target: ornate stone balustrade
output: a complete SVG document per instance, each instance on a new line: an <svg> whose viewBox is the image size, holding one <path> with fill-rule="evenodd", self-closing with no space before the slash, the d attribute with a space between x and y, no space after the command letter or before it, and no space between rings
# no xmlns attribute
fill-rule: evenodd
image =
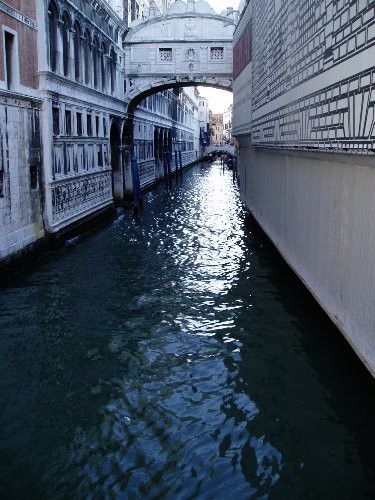
<svg viewBox="0 0 375 500"><path fill-rule="evenodd" d="M112 189L111 172L109 169L101 172L83 174L77 177L60 180L54 182L51 187L52 197L52 211L53 225L60 225L62 222L67 223L82 217L91 212L95 211L112 202Z"/></svg>

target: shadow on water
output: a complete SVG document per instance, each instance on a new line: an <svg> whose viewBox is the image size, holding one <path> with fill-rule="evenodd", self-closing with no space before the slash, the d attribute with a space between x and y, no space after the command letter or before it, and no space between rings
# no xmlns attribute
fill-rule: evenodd
<svg viewBox="0 0 375 500"><path fill-rule="evenodd" d="M343 336L324 312L306 288L287 265L253 217L247 212L244 221L246 239L249 256L242 261L245 268L251 256L257 260L258 276L252 275L252 287L255 292L251 297L251 309L264 309L272 328L267 328L266 318L251 327L251 339L243 339L245 344L248 340L253 355L240 364L238 378L242 382L239 389L248 392L257 403L263 416L252 428L254 435L263 436L267 427L269 437L276 449L283 450L282 478L273 490L272 498L332 498L335 494L342 498L373 498L375 494L374 440L375 402L374 396L375 382ZM237 292L243 296L248 288L247 273L242 270ZM239 327L249 325L252 315L245 308L237 319ZM286 334L292 323L295 331L292 337ZM267 276L267 283L258 277L264 272ZM273 303L276 297L278 304Z"/></svg>

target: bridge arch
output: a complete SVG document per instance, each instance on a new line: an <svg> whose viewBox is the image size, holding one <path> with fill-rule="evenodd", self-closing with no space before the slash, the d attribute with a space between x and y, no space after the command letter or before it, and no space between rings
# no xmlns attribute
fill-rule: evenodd
<svg viewBox="0 0 375 500"><path fill-rule="evenodd" d="M175 78L171 77L171 78L153 82L153 83L142 87L136 86L128 95L129 102L127 109L128 115L133 115L136 108L144 99L152 95L165 90L177 88L192 87L200 86L203 87L209 87L232 92L232 84L233 82L231 78L219 80L215 78L194 78L190 79L189 77L179 78Z"/></svg>

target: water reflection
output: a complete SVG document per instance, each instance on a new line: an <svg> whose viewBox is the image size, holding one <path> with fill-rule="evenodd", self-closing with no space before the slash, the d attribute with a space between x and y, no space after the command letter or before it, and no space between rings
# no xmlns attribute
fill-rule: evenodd
<svg viewBox="0 0 375 500"><path fill-rule="evenodd" d="M360 498L373 493L371 475L374 471L371 444L372 422L375 417L373 384L344 342L285 267L244 212L229 174L222 175L220 165L202 165L185 174L183 181L169 191L162 188L146 195L144 211L135 219L127 213L71 250L50 257L33 272L4 284L0 297L1 425L4 432L1 444L0 483L6 497L65 498L69 497L226 498L234 494L240 498L331 498L335 494L343 498Z"/></svg>

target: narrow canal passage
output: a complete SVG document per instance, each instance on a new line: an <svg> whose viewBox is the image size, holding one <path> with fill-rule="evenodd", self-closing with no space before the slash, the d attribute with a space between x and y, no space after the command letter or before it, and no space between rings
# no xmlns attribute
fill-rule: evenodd
<svg viewBox="0 0 375 500"><path fill-rule="evenodd" d="M374 383L343 340L243 210L229 172L222 173L219 165L200 164L184 174L183 180L169 190L162 187L146 195L143 213L136 219L129 212L77 244L47 257L34 269L2 284L0 290L0 429L0 489L2 498L216 498L251 498L358 499L374 496Z"/></svg>

